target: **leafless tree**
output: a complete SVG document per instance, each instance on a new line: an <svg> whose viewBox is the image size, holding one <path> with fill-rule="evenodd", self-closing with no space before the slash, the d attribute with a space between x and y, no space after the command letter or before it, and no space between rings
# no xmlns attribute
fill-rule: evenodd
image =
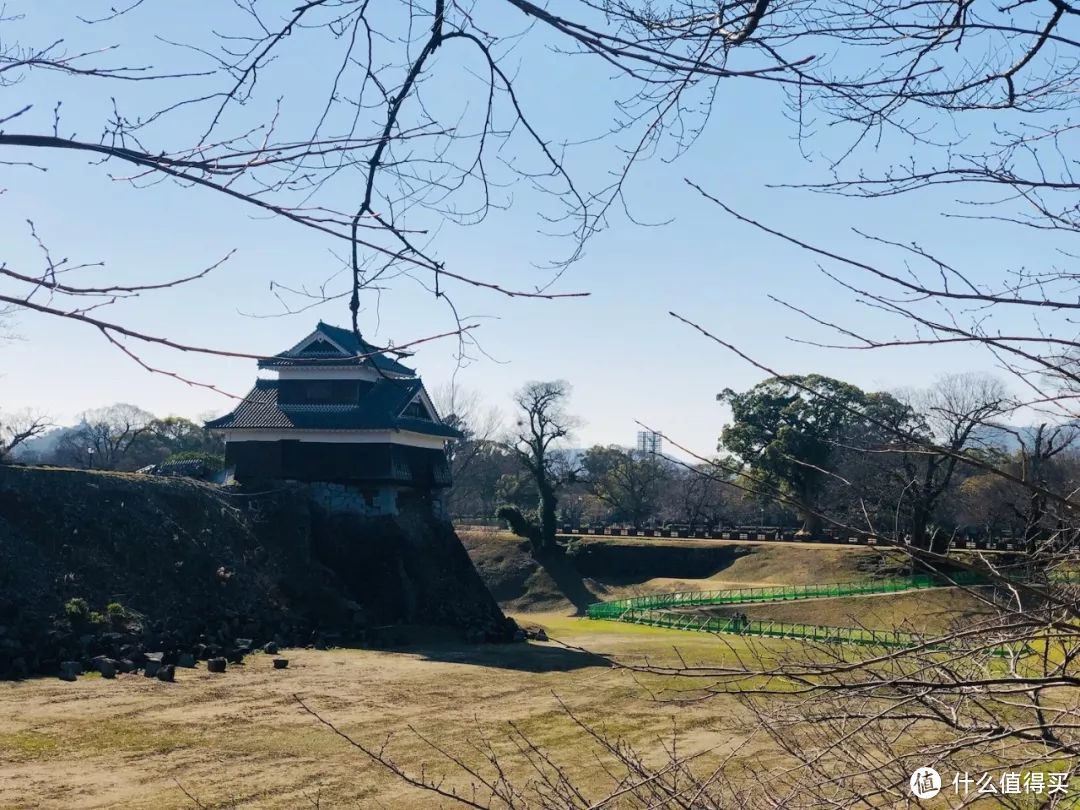
<svg viewBox="0 0 1080 810"><path fill-rule="evenodd" d="M53 426L52 420L46 415L26 409L22 411L9 414L0 414L0 462L10 458L19 447L29 440L41 435Z"/></svg>
<svg viewBox="0 0 1080 810"><path fill-rule="evenodd" d="M973 373L947 375L927 390L906 393L902 399L925 419L930 439L942 448L942 452L932 452L916 447L914 452L902 453L899 470L902 474L895 491L902 493L901 508L907 511L912 543L920 548L928 547L940 553L948 547L949 537L946 533L933 531L931 527L936 506L948 490L965 452L985 445L997 428L998 421L1014 408L1001 382L989 375Z"/></svg>
<svg viewBox="0 0 1080 810"><path fill-rule="evenodd" d="M63 437L57 449L57 455L64 462L85 467L111 470L120 467L135 442L150 431L154 423L153 415L131 404L119 403L108 407L87 411L80 415L78 426Z"/></svg>
<svg viewBox="0 0 1080 810"><path fill-rule="evenodd" d="M458 284L509 296L555 297L551 286L616 209L626 207L625 182L632 165L651 155L676 156L693 144L709 120L721 81L752 80L787 90L801 135L810 138L814 111L852 126L854 145L885 135L938 144L927 130L963 112L1016 112L1017 130L982 142L983 151L949 148L947 166L892 168L877 178L860 173L818 187L822 191L880 196L948 182L1004 187L1049 229L1069 229L1071 206L1051 202L1075 189L1065 161L1053 177L1045 162L1076 132L1068 123L1029 128L1026 119L1069 111L1074 70L1058 55L1074 48L1068 4L968 8L939 1L917 7L748 0L714 8L689 0L667 4L575 0L555 12L525 0L502 0L480 8L447 0L373 6L365 0L243 3L206 19L194 41L176 42L161 32L163 68L123 63L123 47L78 47L161 4L146 0L120 7L81 8L66 42L25 42L17 11L3 17L1 148L12 176L33 177L35 168L48 168L63 154L86 154L104 175L140 185L166 179L314 231L344 248L343 269L314 291L274 279L284 313L334 300L347 300L356 329L362 294L376 295L402 278L418 282L443 301ZM178 341L106 319L98 311L123 297L156 295L214 272L217 262L185 276L116 283L102 278L99 265L54 258L31 225L29 236L43 247L40 267L4 266L0 304L19 305L30 313L69 318L99 331L146 366L135 348L149 344L215 353L244 353ZM611 179L587 189L574 176L574 150L590 147L552 139L558 122L534 118L515 88L512 61L523 42L582 56L617 79L589 85L616 109L607 137ZM440 257L431 230L440 221L471 223L510 201L509 184L529 187L548 201L540 219L570 241L537 284L521 290L447 265ZM1033 286L1069 282L1057 272L1022 278L998 292L937 289L881 269L876 278L930 300L977 300L980 294L1022 305ZM324 102L316 120L296 115L280 93L289 57L296 53L325 56L314 66ZM101 115L72 122L64 114L63 97L100 87ZM964 273L913 248L897 246L963 286ZM985 340L993 335L928 321L922 325L958 340ZM460 106L428 103L451 80ZM58 104L41 104L34 88L47 79ZM901 315L907 304L876 300L869 289L867 301ZM1015 342L993 338L1007 357L1023 359ZM470 327L451 309L458 338L471 341ZM149 81L158 89L151 95L134 91ZM101 133L90 138L62 134L73 131ZM1065 352L1069 341L1049 341Z"/></svg>
<svg viewBox="0 0 1080 810"><path fill-rule="evenodd" d="M1059 510L1051 509L1046 493L1051 490L1072 493L1077 491L1075 457L1068 459L1075 463L1067 472L1059 462L1067 458L1064 454L1071 449L1079 436L1075 425L1049 425L1042 423L1035 427L1034 436L1021 439L1019 478L1034 485L1024 492L1026 503L1022 513L1025 548L1030 555L1036 556L1040 547L1058 535L1067 524L1062 521ZM1047 523L1048 518L1054 519L1056 513L1056 522Z"/></svg>
<svg viewBox="0 0 1080 810"><path fill-rule="evenodd" d="M362 299L372 301L402 281L419 284L448 306L464 358L477 322L460 317L450 298L455 288L470 287L507 297L554 298L581 293L556 289L560 276L616 211L626 208L625 182L633 165L657 153L669 158L689 148L707 121L713 96L721 80L799 82L808 54L791 59L769 47L751 47L770 4L740 2L704 20L690 1L657 18L649 4L574 2L556 12L526 0L500 0L483 6L451 0L373 4L365 0L262 0L184 16L191 37L181 40L167 30L170 8L159 0L140 0L119 6L93 0L50 22L58 38L41 40L24 24L47 14L34 3L9 3L0 19L0 164L19 183L32 183L39 170L59 170L65 155L84 155L107 181L127 182L145 190L167 181L189 190L191 204L216 194L245 209L316 233L341 250L341 261L315 289L286 276L270 280L282 314L337 301L346 302L357 333ZM37 266L0 258L0 305L17 305L30 315L66 318L96 330L147 370L176 374L142 359L140 349L153 346L231 356L248 356L234 347L206 346L141 329L101 311L126 298L158 296L211 275L229 256L174 278L144 273L131 282L111 278L100 261L63 258L51 248L63 235L39 233L30 221L26 238L41 249ZM442 226L475 224L514 199L514 189L536 196L540 226L566 244L536 261L545 271L522 287L449 265L440 255L435 234ZM613 111L609 131L563 137L561 121L531 108L516 86L517 62L531 49L554 52L554 58L586 57L591 68L616 80L591 84ZM579 151L592 166L597 137L610 141L608 173L596 184L575 176ZM143 41L156 41L161 67L126 61L123 42L134 30ZM308 66L303 105L286 96L298 58Z"/></svg>
<svg viewBox="0 0 1080 810"><path fill-rule="evenodd" d="M960 495L969 511L983 519L1008 525L1014 533L1022 538L1027 551L1031 554L1053 537L1058 535L1063 527L1059 510L1051 508L1046 495L1048 491L1075 493L1080 478L1074 446L1078 435L1074 426L1040 423L1028 431L1007 430L1017 441L1019 449L1001 462L1021 484L1006 480L992 473L985 473L970 477L962 484ZM1035 487L1025 487L1022 482L1031 482Z"/></svg>
<svg viewBox="0 0 1080 810"><path fill-rule="evenodd" d="M703 469L678 467L668 486L668 510L677 520L686 524L692 530L703 527L725 525L725 519L728 525L735 519L735 510L731 508L732 501L741 497L741 493L709 473L716 466L708 465Z"/></svg>
<svg viewBox="0 0 1080 810"><path fill-rule="evenodd" d="M463 389L454 382L432 390L432 399L444 421L465 434L464 439L451 445L448 451L452 474L456 478L467 471L471 464L484 449L496 440L502 428L502 415L497 407L485 406L481 393Z"/></svg>
<svg viewBox="0 0 1080 810"><path fill-rule="evenodd" d="M581 739L580 749L608 784L602 788L584 785L573 773L575 762L561 761L513 722L506 731L506 741L478 731L452 746L409 728L439 760L441 767L419 769L399 760L393 751L393 735L378 743L357 739L340 729L330 716L299 696L294 696L303 710L357 751L362 756L416 790L418 796L436 797L450 806L513 810L528 808L565 808L569 810L600 810L604 808L636 808L672 807L687 810L714 810L756 807L752 782L729 778L724 767L744 751L738 745L703 779L700 752L686 749L677 724L670 738L661 740L662 751L641 750L580 717L559 701ZM532 776L521 778L514 770L522 767ZM504 753L507 739L513 754Z"/></svg>
<svg viewBox="0 0 1080 810"><path fill-rule="evenodd" d="M498 443L502 429L502 416L497 408L485 405L479 392L465 390L454 382L433 389L431 393L434 404L445 422L464 433L464 439L447 444L447 455L454 484L447 494L447 509L453 514L477 517L481 515L460 512L460 505L476 503L482 495L478 490L489 484L483 480L487 471L480 470L478 475L470 474L503 449ZM492 510L482 517L493 518Z"/></svg>
<svg viewBox="0 0 1080 810"><path fill-rule="evenodd" d="M811 187L815 192L884 200L946 184L972 207L957 215L988 223L987 240L1006 240L1009 225L1045 232L1048 253L1020 267L966 264L964 256L941 256L922 246L920 236L898 227L896 234L862 234L874 257L855 255L741 212L698 182L690 184L729 215L805 252L842 294L878 313L877 330L824 318L801 303L777 295L773 300L838 336L835 340L797 340L846 351L896 351L911 347L980 345L1023 391L1016 414L1047 423L1022 444L1020 462L1000 463L973 445L978 423L999 420L1007 406L999 392L958 389L927 416L947 421L926 438L894 431L895 446L887 449L936 466L935 477L964 469L964 489L1012 501L1040 519L1020 558L950 558L909 548L883 525L881 536L935 569L965 563L983 572L996 586L971 594L986 606L983 618L962 617L941 639L962 649L950 653L920 649L825 661L786 662L767 671L795 676L790 697L758 696L759 715L783 750L802 766L778 772L766 804L779 805L794 796L801 805L849 807L901 803L908 799L907 780L918 765L955 773L1065 770L1075 758L1078 707L1074 699L1076 587L1051 575L1075 570L1077 509L1074 484L1034 470L1062 452L1067 437L1046 441L1076 419L1075 270L1067 247L1052 257L1057 237L1075 231L1075 184L1068 155L1076 129L1069 116L1078 98L1072 93L1075 8L1050 2L997 6L865 7L862 29L840 14L825 32L865 46L873 60L855 60L876 76L894 76L899 68L912 78L900 91L859 88L846 95L823 89L829 110L887 151L901 132L918 143L914 158L883 168L860 165L857 147L843 157L833 177ZM721 337L717 342L771 374L776 372ZM995 121L992 131L978 129L968 113ZM1023 800L1053 807L1062 797L1044 795ZM1022 800L999 794L992 800L1001 806L1020 806ZM960 141L934 135L947 129L960 135ZM847 482L856 499L862 482Z"/></svg>
<svg viewBox="0 0 1080 810"><path fill-rule="evenodd" d="M809 646L777 658L774 652L744 655L736 672L693 666L662 671L696 685L713 678L712 690L729 691L751 674L774 679L774 688L739 689L782 751L801 765L780 770L765 788L764 806L850 807L901 802L910 794L906 782L917 767L928 765L949 773L988 772L996 780L1006 773L1067 770L1078 745L1073 732L1080 709L1069 687L1077 680L1074 661L1079 650L1074 625L1080 606L1080 591L1073 582L1078 559L1074 487L1045 474L1037 479L1030 474L1034 449L1051 458L1072 432L1066 427L1052 442L1041 428L1021 451L1019 468L950 441L999 412L1004 398L998 385L982 390L969 379L959 386L948 384L933 397L939 425L929 437L894 428L892 452L952 458L961 466L1021 491L1050 510L1022 554L953 556L907 544L903 537L879 525L876 541L901 549L948 583L960 568L978 574L988 585L966 591L983 609L957 616L947 629L920 633L925 642L906 649L858 651ZM845 408L828 390L818 390L787 377L807 395ZM858 498L865 483L854 477L844 482ZM855 524L840 527L856 536L867 531ZM1025 806L1020 799L1003 798L1003 806ZM772 377L777 371L747 357ZM964 805L980 798L973 788ZM835 514L820 516L837 526ZM1049 807L1062 797L1044 797ZM736 352L736 347L701 331Z"/></svg>
<svg viewBox="0 0 1080 810"><path fill-rule="evenodd" d="M556 543L558 490L566 480L568 471L566 461L559 451L559 443L570 436L577 422L566 410L566 402L570 393L570 386L564 381L528 382L513 396L518 409L516 426L504 443L535 483L539 496L535 525L527 527L527 536L531 536L537 553L550 553L557 549Z"/></svg>
<svg viewBox="0 0 1080 810"><path fill-rule="evenodd" d="M12 340L13 332L12 320L17 308L9 305L10 306L0 306L0 341Z"/></svg>

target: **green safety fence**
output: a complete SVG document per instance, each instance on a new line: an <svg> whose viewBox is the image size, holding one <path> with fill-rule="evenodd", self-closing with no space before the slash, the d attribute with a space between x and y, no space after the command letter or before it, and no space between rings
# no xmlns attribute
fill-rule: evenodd
<svg viewBox="0 0 1080 810"><path fill-rule="evenodd" d="M752 620L735 617L705 617L659 610L644 610L632 609L620 617L621 621L682 630L693 630L714 633L732 633L736 634L842 643L851 643L891 647L909 647L923 643L922 639L914 634L895 631L876 631L860 628L825 626L768 620Z"/></svg>
<svg viewBox="0 0 1080 810"><path fill-rule="evenodd" d="M960 572L948 580L927 575L920 575L904 578L825 584L768 586L702 591L687 591L643 596L592 604L587 607L586 615L591 618L618 618L629 610L651 610L700 606L744 604L758 602L770 602L899 592L956 585L978 585L984 582L983 578L974 572Z"/></svg>
<svg viewBox="0 0 1080 810"><path fill-rule="evenodd" d="M619 617L619 621L672 629L803 640L827 643L854 644L892 648L908 648L926 644L926 640L917 634L895 631L884 631L861 628L812 625L771 620L752 620L739 617L705 617L660 610L631 609ZM1013 645L994 648L989 652L996 656L1005 656L1031 651L1024 646ZM953 649L944 645L927 645L933 648Z"/></svg>

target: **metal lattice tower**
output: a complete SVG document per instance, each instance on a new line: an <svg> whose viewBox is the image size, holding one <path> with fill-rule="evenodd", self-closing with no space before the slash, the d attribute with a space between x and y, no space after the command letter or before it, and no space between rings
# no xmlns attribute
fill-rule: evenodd
<svg viewBox="0 0 1080 810"><path fill-rule="evenodd" d="M637 444L636 449L640 452L655 455L661 454L662 450L662 434L651 431L639 431L637 434Z"/></svg>

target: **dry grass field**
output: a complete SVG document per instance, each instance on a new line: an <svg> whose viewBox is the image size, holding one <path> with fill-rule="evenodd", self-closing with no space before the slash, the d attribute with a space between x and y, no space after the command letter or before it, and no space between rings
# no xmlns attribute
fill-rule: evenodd
<svg viewBox="0 0 1080 810"><path fill-rule="evenodd" d="M479 756L465 741L489 737L505 754L510 721L550 752L599 795L605 783L594 764L595 747L560 707L560 699L585 721L649 749L670 736L676 714L683 748L727 752L750 736L742 709L734 698L719 698L688 711L647 698L641 683L601 659L551 643L472 647L431 642L397 652L358 650L288 650L289 669L273 671L269 655L257 655L221 676L202 670L179 670L174 685L133 675L110 681L87 676L72 684L48 678L0 685L0 808L170 808L427 807L443 806L435 797L406 787L300 708L295 695L355 739L376 746L393 730L389 751L410 768L453 772L438 754L418 738L421 734L476 762ZM716 661L734 653L727 644L707 636L539 614L521 618L546 627L553 639L621 656L628 661L672 661L674 645L689 659ZM512 772L523 780L530 775L523 760L510 758ZM654 678L649 687L662 690L669 685Z"/></svg>

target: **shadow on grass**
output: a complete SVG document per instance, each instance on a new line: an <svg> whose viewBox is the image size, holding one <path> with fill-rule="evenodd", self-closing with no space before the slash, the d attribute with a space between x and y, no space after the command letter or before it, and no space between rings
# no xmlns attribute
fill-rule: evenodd
<svg viewBox="0 0 1080 810"><path fill-rule="evenodd" d="M597 602L597 597L586 588L581 574L570 559L561 553L541 556L536 561L554 582L560 592L575 608L575 616L584 616L588 605Z"/></svg>
<svg viewBox="0 0 1080 810"><path fill-rule="evenodd" d="M429 660L536 673L557 672L567 672L595 666L610 667L609 663L599 656L583 651L566 649L555 645L521 642L509 644L446 645L403 647L400 651L420 655Z"/></svg>
<svg viewBox="0 0 1080 810"><path fill-rule="evenodd" d="M604 658L581 650L569 649L554 643L526 642L498 643L468 643L460 630L444 626L422 625L395 625L377 628L374 634L369 635L369 643L355 649L412 655L430 660L536 673L570 671L596 666L610 666Z"/></svg>

